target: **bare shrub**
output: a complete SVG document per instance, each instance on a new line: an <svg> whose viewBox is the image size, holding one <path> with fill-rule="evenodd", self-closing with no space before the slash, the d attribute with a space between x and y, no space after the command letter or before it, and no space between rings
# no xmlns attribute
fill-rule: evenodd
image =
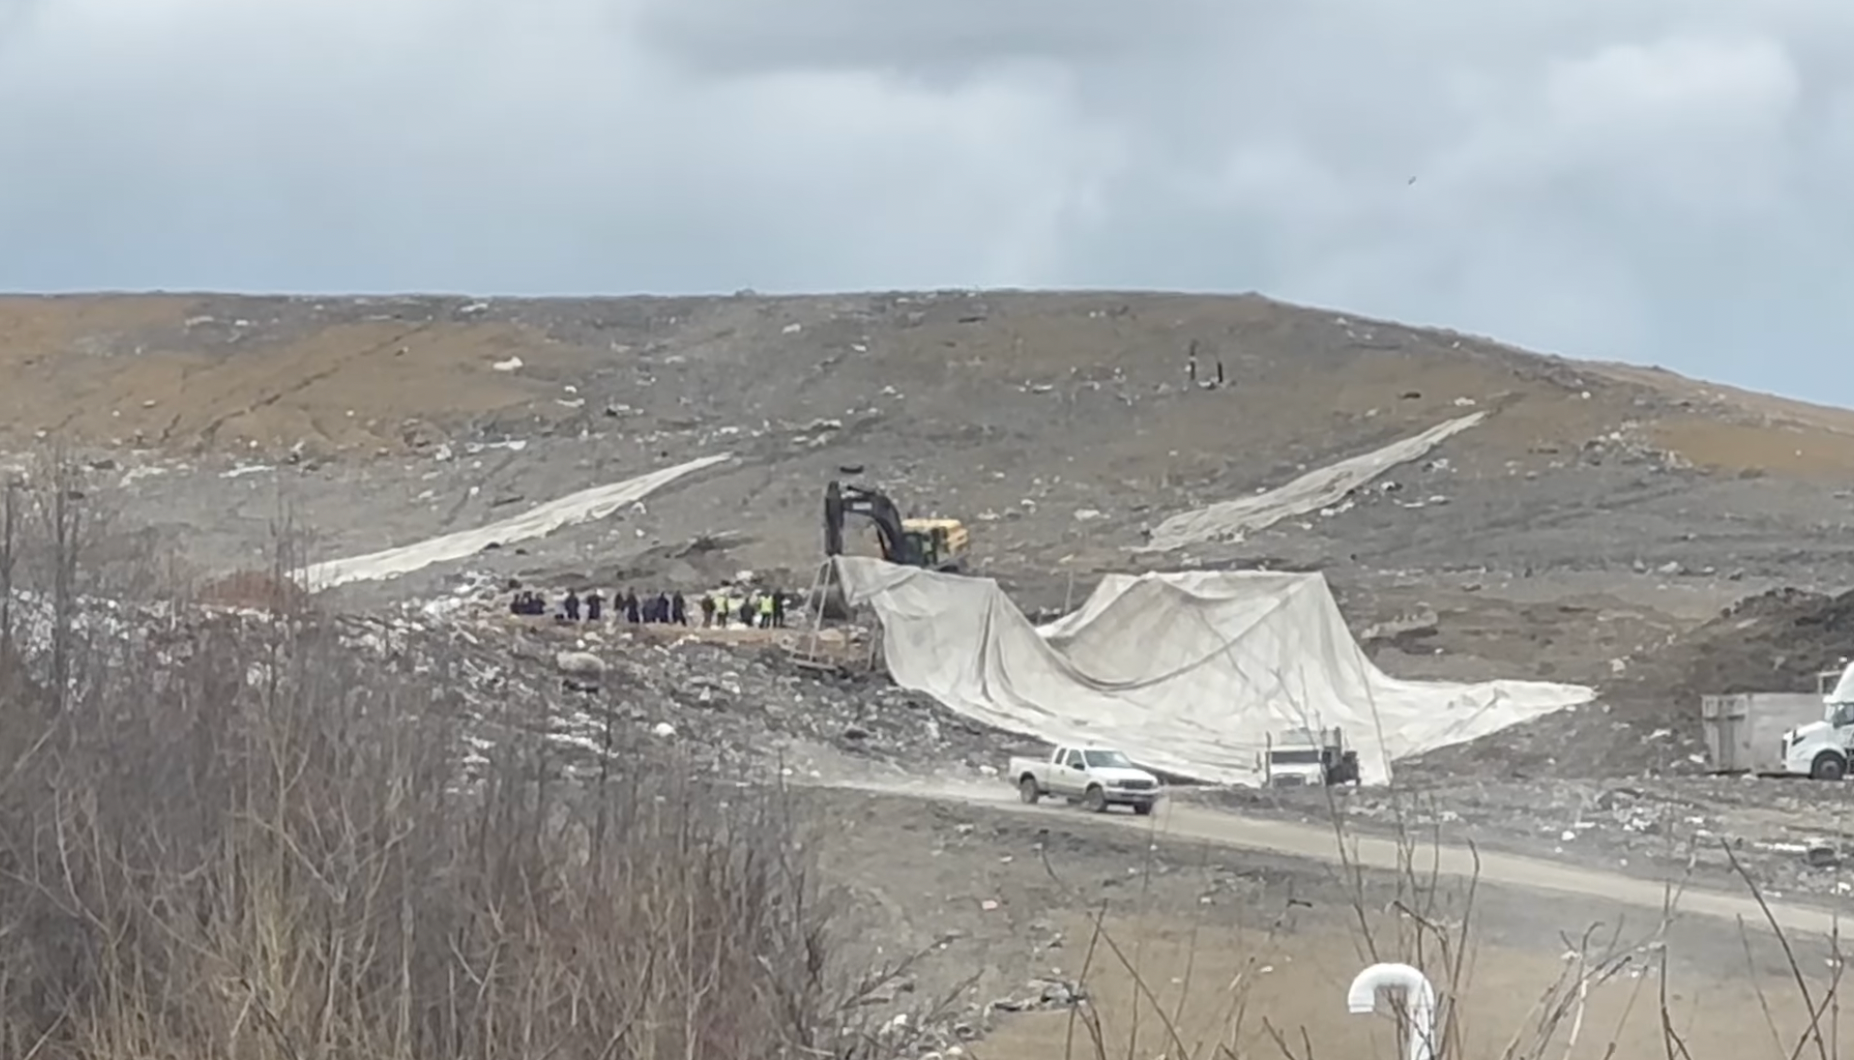
<svg viewBox="0 0 1854 1060"><path fill-rule="evenodd" d="M816 1053L832 1046L824 912L798 826L780 794L712 790L672 763L613 747L615 766L569 782L545 742L467 702L445 661L357 651L295 595L272 593L270 614L216 614L108 605L86 594L82 498L56 487L12 492L0 516L0 646L0 1049L17 1056L296 1060L327 1057L767 1057ZM484 731L499 733L496 747L470 743Z"/></svg>
<svg viewBox="0 0 1854 1060"><path fill-rule="evenodd" d="M1515 1026L1472 1026L1464 1005L1474 981L1481 860L1470 843L1472 870L1463 877L1443 869L1441 827L1420 828L1416 820L1442 821L1434 806L1419 814L1418 796L1394 783L1390 788L1395 868L1370 867L1357 859L1345 799L1330 786L1321 788L1338 858L1335 866L1360 967L1382 962L1412 965L1429 978L1437 1002L1417 1053L1444 1060L1477 1055L1468 1044L1471 1038L1500 1043L1484 1054L1503 1060L1560 1060L1581 1048L1616 1057L1627 1022L1638 1011L1658 1017L1659 1055L1685 1060L1712 1054L1687 1042L1670 1005L1668 933L1689 880L1668 882L1657 919L1625 936L1621 923L1559 934L1564 946L1560 971L1543 983ZM1290 1060L1317 1060L1307 1027L1283 1026L1258 1009L1252 994L1263 959L1248 938L1206 937L1202 909L1191 915L1182 973L1169 979L1177 1000L1168 1008L1162 997L1168 980L1142 958L1140 939L1110 923L1108 902L1095 905L1063 1055L1099 1059L1155 1053L1179 1060L1233 1060L1258 1054ZM1764 895L1727 842L1721 848L1773 936L1804 1019L1781 1023L1761 983L1757 989L1760 1013L1774 1044L1769 1056L1827 1060L1835 1054L1843 958L1835 956L1826 982L1804 971L1804 962ZM1201 953L1239 954L1236 973L1211 993L1210 1012L1185 1013ZM1605 985L1626 993L1619 1023L1593 1027L1590 996ZM1101 988L1117 979L1128 982L1126 1002L1110 1015L1094 1003ZM1410 997L1393 998L1398 1043L1413 1042ZM1289 928L1284 914L1258 926L1269 941ZM1155 869L1157 842L1150 844L1142 880L1149 885ZM1755 966L1744 922L1738 928L1748 971ZM1052 880L1069 888L1045 851L1042 864ZM1114 911L1123 917L1143 911L1140 896ZM1157 816L1147 826L1155 841L1164 825ZM1212 1033L1187 1036L1187 1027L1207 1027ZM1838 935L1829 940L1832 954L1843 953ZM1086 902L1080 890L1071 890L1071 901ZM1258 1024L1262 1046L1248 1029Z"/></svg>

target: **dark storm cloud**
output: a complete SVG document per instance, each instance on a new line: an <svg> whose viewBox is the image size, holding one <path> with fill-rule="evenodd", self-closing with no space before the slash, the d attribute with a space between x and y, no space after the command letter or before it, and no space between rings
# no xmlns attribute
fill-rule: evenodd
<svg viewBox="0 0 1854 1060"><path fill-rule="evenodd" d="M1845 193L1854 158L1854 6L1822 0L1525 0L1388 5L1372 0L1316 0L1290 5L1189 0L1131 7L1097 0L954 0L934 5L845 0L59 0L0 0L0 286L556 292L1073 284L1245 289L1471 329L1571 353L1645 361L1818 396L1854 400L1838 366L1852 335L1839 307L1854 289L1854 202Z"/></svg>

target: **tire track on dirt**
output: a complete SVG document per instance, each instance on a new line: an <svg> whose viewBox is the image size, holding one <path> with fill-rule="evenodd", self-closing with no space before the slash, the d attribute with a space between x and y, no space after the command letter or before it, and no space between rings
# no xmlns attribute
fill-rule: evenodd
<svg viewBox="0 0 1854 1060"><path fill-rule="evenodd" d="M304 374L291 381L289 369L273 373L268 383L257 389L270 392L238 409L214 416L198 431L202 445L210 445L216 441L218 431L229 421L277 404L285 398L337 374L349 365L403 344L413 337L432 328L433 323L421 323L380 342L356 350L321 369Z"/></svg>

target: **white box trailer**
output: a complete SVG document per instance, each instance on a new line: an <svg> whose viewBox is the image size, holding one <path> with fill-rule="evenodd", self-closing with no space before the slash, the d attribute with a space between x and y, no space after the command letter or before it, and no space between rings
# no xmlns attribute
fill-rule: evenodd
<svg viewBox="0 0 1854 1060"><path fill-rule="evenodd" d="M1737 693L1701 697L1701 719L1710 770L1717 773L1785 774L1785 734L1802 726L1821 721L1825 711L1821 693Z"/></svg>

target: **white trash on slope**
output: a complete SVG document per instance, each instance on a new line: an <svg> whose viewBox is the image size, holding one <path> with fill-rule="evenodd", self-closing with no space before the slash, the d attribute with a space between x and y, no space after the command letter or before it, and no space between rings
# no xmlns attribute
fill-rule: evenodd
<svg viewBox="0 0 1854 1060"><path fill-rule="evenodd" d="M1288 518L1328 507L1393 467L1419 458L1444 440L1481 422L1487 413L1477 412L1439 424L1421 433L1361 455L1310 471L1279 488L1169 517L1153 528L1150 540L1134 550L1144 552L1170 551L1209 541L1234 540Z"/></svg>
<svg viewBox="0 0 1854 1060"><path fill-rule="evenodd" d="M1431 682L1394 679L1375 667L1352 637L1322 575L1260 572L1188 572L1109 577L1076 613L1038 631L992 580L919 570L864 557L838 557L839 570L850 601L871 606L883 625L886 663L895 681L980 721L1057 742L1107 743L1121 748L1142 764L1215 783L1258 784L1257 760L1269 734L1300 726L1341 727L1358 753L1364 783L1385 783L1396 759L1479 737L1593 698L1588 687L1529 681Z"/></svg>
<svg viewBox="0 0 1854 1060"><path fill-rule="evenodd" d="M505 545L541 537L563 528L606 517L681 477L732 459L725 453L693 460L617 483L584 490L537 506L517 516L475 529L457 532L404 546L350 558L316 563L294 572L295 581L314 592L353 582L379 580L400 576L437 563L471 557L492 543Z"/></svg>

